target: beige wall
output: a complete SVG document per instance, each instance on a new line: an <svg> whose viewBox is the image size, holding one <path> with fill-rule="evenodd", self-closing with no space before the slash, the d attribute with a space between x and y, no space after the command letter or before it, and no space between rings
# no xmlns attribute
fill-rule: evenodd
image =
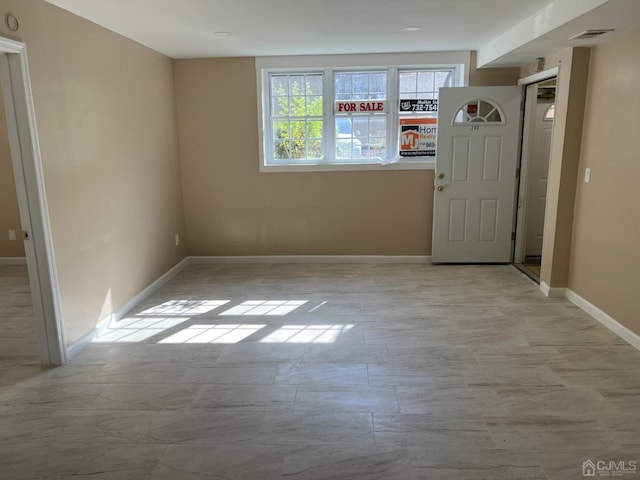
<svg viewBox="0 0 640 480"><path fill-rule="evenodd" d="M292 173L260 173L255 62L253 58L178 60L174 62L176 82L186 224L189 241L189 255L430 255L433 200L433 171L379 171ZM481 70L474 73L474 82L486 82L487 78L516 81L518 73Z"/></svg>
<svg viewBox="0 0 640 480"><path fill-rule="evenodd" d="M21 225L19 213L11 158L10 153L5 115L2 102L2 97L0 94L0 257L22 257L25 255L23 243L21 240ZM15 230L17 240L13 241L9 241L8 230Z"/></svg>
<svg viewBox="0 0 640 480"><path fill-rule="evenodd" d="M640 83L640 32L595 48L592 51L586 102L586 111L582 141L582 155L579 167L573 229L573 238L568 287L640 335L640 318L637 302L640 266L640 195L639 191L640 167L638 144L640 97L637 90ZM588 166L592 171L592 183L584 184L584 171Z"/></svg>
<svg viewBox="0 0 640 480"><path fill-rule="evenodd" d="M510 68L489 68L477 69L477 52L472 50L470 58L469 85L474 86L500 86L517 85L517 82L520 77L520 68L516 67Z"/></svg>
<svg viewBox="0 0 640 480"><path fill-rule="evenodd" d="M171 60L124 38L39 0L0 0L0 15L12 10L20 22L20 31L11 36L2 25L0 34L19 39L27 44L34 100L61 295L66 342L72 343L183 258L186 250L174 247L174 233L184 233L173 80Z"/></svg>

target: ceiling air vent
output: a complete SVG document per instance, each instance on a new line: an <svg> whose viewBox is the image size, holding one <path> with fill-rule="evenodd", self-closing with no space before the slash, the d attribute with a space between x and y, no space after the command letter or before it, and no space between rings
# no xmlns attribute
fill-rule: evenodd
<svg viewBox="0 0 640 480"><path fill-rule="evenodd" d="M614 31L614 29L597 29L595 30L586 30L573 36L568 39L571 40L585 40L594 38L604 34L610 32Z"/></svg>

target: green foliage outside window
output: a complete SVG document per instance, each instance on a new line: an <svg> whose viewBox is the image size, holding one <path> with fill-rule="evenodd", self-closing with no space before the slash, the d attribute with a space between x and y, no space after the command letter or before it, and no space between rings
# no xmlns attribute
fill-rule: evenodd
<svg viewBox="0 0 640 480"><path fill-rule="evenodd" d="M274 120L274 128L275 158L284 159L323 159L323 101L322 96L305 95L306 92L312 92L312 86L308 82L303 92L300 83L294 80L290 86L289 93L281 83L272 94L274 99L274 116L289 117L288 119Z"/></svg>

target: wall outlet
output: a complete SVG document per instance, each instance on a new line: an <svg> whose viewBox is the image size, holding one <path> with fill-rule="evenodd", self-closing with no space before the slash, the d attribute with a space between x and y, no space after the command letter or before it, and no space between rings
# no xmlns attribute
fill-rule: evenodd
<svg viewBox="0 0 640 480"><path fill-rule="evenodd" d="M15 230L9 230L8 232L9 240L14 241L16 240L16 234Z"/></svg>
<svg viewBox="0 0 640 480"><path fill-rule="evenodd" d="M180 236L179 234L175 234L175 245L176 247L180 245Z"/></svg>
<svg viewBox="0 0 640 480"><path fill-rule="evenodd" d="M590 183L591 179L591 170L590 168L586 168L585 171L585 175L584 179L585 183Z"/></svg>

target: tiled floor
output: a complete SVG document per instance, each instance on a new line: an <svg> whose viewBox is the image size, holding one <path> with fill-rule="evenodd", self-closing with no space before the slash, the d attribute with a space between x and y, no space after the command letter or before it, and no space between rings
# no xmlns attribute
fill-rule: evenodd
<svg viewBox="0 0 640 480"><path fill-rule="evenodd" d="M191 265L129 316L111 327L68 366L44 372L7 388L0 396L0 478L19 479L184 480L209 479L352 479L356 480L481 479L582 479L582 461L635 461L640 459L640 353L565 300L544 299L537 286L510 266L354 265L275 265ZM624 478L640 478L640 473L628 472Z"/></svg>
<svg viewBox="0 0 640 480"><path fill-rule="evenodd" d="M29 283L26 266L16 265L0 265L0 393L19 382L41 372L37 341Z"/></svg>

